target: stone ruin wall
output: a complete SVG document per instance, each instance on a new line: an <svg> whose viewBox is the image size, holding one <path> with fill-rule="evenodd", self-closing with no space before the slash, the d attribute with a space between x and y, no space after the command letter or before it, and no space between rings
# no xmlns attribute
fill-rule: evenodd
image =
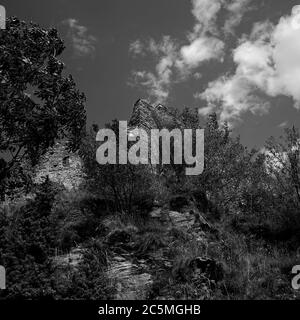
<svg viewBox="0 0 300 320"><path fill-rule="evenodd" d="M48 176L51 181L58 183L62 185L67 189L70 190L74 188L78 188L84 179L84 175L82 167L82 161L77 153L72 153L68 151L66 146L66 142L56 142L55 145L48 150L45 155L43 155L39 163L36 168L35 172L34 183L40 183L44 182L47 176Z"/></svg>
<svg viewBox="0 0 300 320"><path fill-rule="evenodd" d="M70 190L74 188L78 188L85 178L84 176L81 159L77 153L71 153L67 150L66 141L59 141L52 147L51 147L41 159L35 170L34 182L39 183L45 182L47 175L51 181L64 185L66 189ZM167 107L160 105L153 107L144 100L140 99L135 103L129 123L128 134L135 128L143 128L150 136L150 129L158 129L174 127L180 127L180 122L171 114ZM149 165L155 171L155 166Z"/></svg>

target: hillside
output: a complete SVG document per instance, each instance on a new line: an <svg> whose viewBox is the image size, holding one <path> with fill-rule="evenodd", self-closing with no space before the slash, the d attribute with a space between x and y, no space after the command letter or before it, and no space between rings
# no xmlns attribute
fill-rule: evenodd
<svg viewBox="0 0 300 320"><path fill-rule="evenodd" d="M298 252L300 224L296 194L290 193L290 199L282 198L283 193L294 189L283 172L277 171L277 177L266 166L267 158L243 147L238 140L231 137L228 127L219 123L213 113L205 125L205 169L202 175L190 177L184 174L184 165L163 165L157 170L149 170L149 165L99 165L95 160L96 142L94 129L86 134L77 153L70 152L59 142L49 149L35 167L36 177L32 184L31 197L15 206L13 200L1 210L1 264L7 266L7 277L8 289L0 293L1 298L33 298L48 297L59 299L295 299L300 297L291 286L291 270L299 258ZM187 109L180 111L162 106L153 107L143 100L139 100L135 103L129 123L129 132L138 127L146 130L168 128L200 128L197 112ZM117 130L117 121L113 121L108 127ZM284 189L277 183L278 179L285 184Z"/></svg>

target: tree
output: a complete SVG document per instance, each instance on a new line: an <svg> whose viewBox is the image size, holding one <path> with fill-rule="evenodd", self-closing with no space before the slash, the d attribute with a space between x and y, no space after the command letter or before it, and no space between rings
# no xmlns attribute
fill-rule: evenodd
<svg viewBox="0 0 300 320"><path fill-rule="evenodd" d="M300 206L300 137L299 130L294 127L285 130L285 135L278 140L272 137L267 141L266 146L267 161L268 169L276 180L279 188L278 193L284 194L288 197L292 196L292 197Z"/></svg>
<svg viewBox="0 0 300 320"><path fill-rule="evenodd" d="M7 292L0 292L0 299L4 297L14 298L18 297L29 298L36 298L44 296L52 296L53 292L52 285L53 270L51 262L51 258L54 254L54 248L57 247L58 221L51 213L54 198L59 191L58 186L47 180L44 184L40 185L37 191L36 198L31 200L25 205L16 210L10 217L0 211L0 229L1 233L0 242L0 264L7 268L7 282L10 284Z"/></svg>
<svg viewBox="0 0 300 320"><path fill-rule="evenodd" d="M85 95L79 92L71 75L65 77L63 73L64 65L58 58L64 50L64 43L59 37L56 29L46 30L33 23L28 24L15 18L11 18L7 20L6 29L0 31L0 126L0 184L3 196L5 185L11 173L20 163L23 159L28 158L33 165L37 162L41 154L59 138L69 137L69 148L74 149L78 147L85 125L86 116L84 107Z"/></svg>
<svg viewBox="0 0 300 320"><path fill-rule="evenodd" d="M232 208L234 203L238 201L238 192L240 188L246 181L248 177L249 171L252 165L252 159L255 153L255 150L249 152L240 142L239 137L235 138L230 136L230 130L227 123L220 125L217 120L216 114L212 114L208 116L205 128L205 165L203 174L199 178L199 184L204 188L206 193L210 194L210 199L217 204L222 204L222 207L228 209L228 205Z"/></svg>
<svg viewBox="0 0 300 320"><path fill-rule="evenodd" d="M135 211L146 211L152 206L155 192L155 177L149 165L134 165L129 163L125 165L117 163L100 165L96 160L96 152L100 142L96 142L96 132L98 128L95 124L92 129L86 135L81 146L80 155L83 160L87 183L88 187L92 193L98 196L103 197L109 206L113 206L114 210L121 212L131 213ZM116 119L105 126L114 131L117 138L117 149L118 151L119 123Z"/></svg>
<svg viewBox="0 0 300 320"><path fill-rule="evenodd" d="M184 183L176 183L175 188L180 189L188 194L192 193L202 211L217 211L216 208L211 208L212 204L225 210L232 209L234 203L238 202L240 188L246 180L249 171L252 164L252 159L255 151L249 152L240 142L239 138L234 138L230 136L231 131L227 123L219 124L216 113L213 113L208 116L204 129L204 170L201 175L192 177L185 176L183 169L181 172L181 181ZM182 121L184 128L199 129L201 126L197 110L185 108L177 117Z"/></svg>

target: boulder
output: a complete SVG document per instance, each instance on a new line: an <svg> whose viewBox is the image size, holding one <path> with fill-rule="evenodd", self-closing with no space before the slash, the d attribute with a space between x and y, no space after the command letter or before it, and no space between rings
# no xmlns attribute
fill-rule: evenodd
<svg viewBox="0 0 300 320"><path fill-rule="evenodd" d="M173 227L180 228L178 229L183 228L187 229L193 226L194 224L195 217L187 212L181 213L182 212L173 211L169 211L168 213L171 223L170 228Z"/></svg>
<svg viewBox="0 0 300 320"><path fill-rule="evenodd" d="M149 215L150 217L156 219L160 219L162 215L162 208L156 208L150 212Z"/></svg>

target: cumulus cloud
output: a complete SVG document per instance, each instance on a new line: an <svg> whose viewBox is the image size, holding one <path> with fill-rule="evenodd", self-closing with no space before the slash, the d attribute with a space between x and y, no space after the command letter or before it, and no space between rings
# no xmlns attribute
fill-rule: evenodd
<svg viewBox="0 0 300 320"><path fill-rule="evenodd" d="M133 54L134 55L142 55L144 52L144 48L142 43L139 39L137 40L132 42L129 46L129 53Z"/></svg>
<svg viewBox="0 0 300 320"><path fill-rule="evenodd" d="M144 51L152 54L156 57L158 61L155 68L155 72L147 71L132 71L133 78L131 82L134 85L139 84L139 86L145 87L150 99L155 103L164 102L168 99L170 87L172 82L173 68L176 61L177 50L177 46L169 36L164 36L161 41L157 42L153 39L150 39L147 44L142 45L140 42L139 44L140 49L134 53L138 54L143 54Z"/></svg>
<svg viewBox="0 0 300 320"><path fill-rule="evenodd" d="M210 105L220 109L221 120L228 120L239 119L242 114L247 111L255 113L263 113L268 111L269 106L258 97L260 93L273 97L280 95L284 95L292 98L297 109L300 105L300 92L299 88L300 78L300 62L299 58L300 54L300 6L294 7L290 16L282 17L275 26L267 22L255 24L249 37L242 39L239 45L233 52L233 59L236 65L236 69L234 74L230 76L224 76L210 83L207 88L199 97L207 100Z"/></svg>
<svg viewBox="0 0 300 320"><path fill-rule="evenodd" d="M201 79L201 74L198 69L202 64L211 60L217 60L222 61L225 44L218 37L218 29L216 23L217 19L217 15L223 4L224 0L192 0L192 13L195 19L195 23L193 29L188 35L184 42L180 45L169 37L165 35L160 42L153 39L146 41L137 40L131 43L129 47L129 52L135 56L149 54L153 55L156 59L155 71L137 70L133 71L133 81L139 86L145 87L150 97L156 101L163 103L168 99L172 83L184 80L191 75L196 79Z"/></svg>
<svg viewBox="0 0 300 320"><path fill-rule="evenodd" d="M88 28L84 26L79 24L79 23L76 19L70 18L68 19L63 21L63 24L67 26L68 28L68 36L71 40L74 52L75 55L80 57L85 56L93 55L95 53L96 49L95 44L96 46L97 39L96 37L88 33Z"/></svg>
<svg viewBox="0 0 300 320"><path fill-rule="evenodd" d="M135 83L146 88L150 99L154 100L154 104L158 102L163 103L168 99L172 84L182 80L193 73L193 71L203 63L212 59L221 59L224 46L223 42L215 38L201 37L196 39L188 45L182 46L178 46L175 41L168 36L164 36L162 40L158 42L151 38L147 43L141 44L140 42L136 43L132 43L129 50L135 55L143 55L146 53L150 53L154 56L156 63L154 71L147 71L143 70L133 71L133 81L130 83ZM200 79L202 75L198 72L196 72L196 78Z"/></svg>
<svg viewBox="0 0 300 320"><path fill-rule="evenodd" d="M165 35L160 42L153 39L146 41L137 40L131 43L129 47L129 51L134 57L143 56L150 54L156 58L156 63L154 71L139 70L133 71L133 79L132 84L135 80L137 86L145 87L150 97L156 101L163 103L168 99L172 84L192 77L196 80L202 78L200 69L203 64L213 60L222 62L225 51L225 44L222 40L222 33L232 33L235 27L240 23L243 16L249 7L250 0L191 0L192 6L191 12L195 19L193 29L188 33L186 38L180 45L169 37ZM227 12L227 17L224 27L218 25L218 16L222 8Z"/></svg>
<svg viewBox="0 0 300 320"><path fill-rule="evenodd" d="M280 128L284 128L288 126L288 121L285 121L281 123L277 126Z"/></svg>
<svg viewBox="0 0 300 320"><path fill-rule="evenodd" d="M234 32L234 28L239 25L245 13L251 9L250 4L251 0L233 0L233 1L225 3L225 7L228 12L228 17L225 22L224 25L224 29L225 33L229 34L233 34Z"/></svg>
<svg viewBox="0 0 300 320"><path fill-rule="evenodd" d="M191 68L195 68L199 66L202 62L207 61L213 59L220 59L222 56L224 47L224 43L217 38L201 36L193 41L191 44L183 46L180 50L180 57L179 64L181 61L184 65L184 67Z"/></svg>
<svg viewBox="0 0 300 320"><path fill-rule="evenodd" d="M194 27L194 32L197 33L199 32L204 33L209 32L214 33L218 33L217 30L216 22L217 18L217 15L220 10L222 6L223 0L192 0L192 13L196 19L196 23Z"/></svg>

